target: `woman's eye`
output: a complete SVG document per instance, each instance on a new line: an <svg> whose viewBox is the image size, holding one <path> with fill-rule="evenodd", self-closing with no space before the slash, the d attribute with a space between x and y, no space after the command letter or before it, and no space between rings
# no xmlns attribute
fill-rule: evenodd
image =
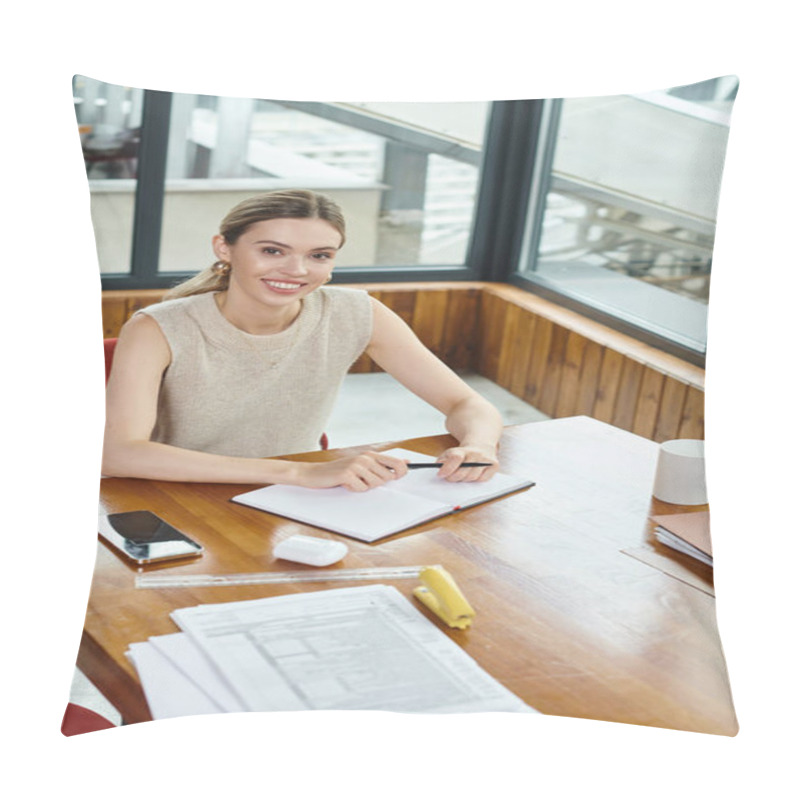
<svg viewBox="0 0 800 800"><path fill-rule="evenodd" d="M267 253L265 254L275 255L280 254L280 250L276 248L264 248L262 252Z"/></svg>
<svg viewBox="0 0 800 800"><path fill-rule="evenodd" d="M319 260L327 260L332 258L332 254L328 253L316 253L318 254L314 254L314 258L318 259Z"/></svg>

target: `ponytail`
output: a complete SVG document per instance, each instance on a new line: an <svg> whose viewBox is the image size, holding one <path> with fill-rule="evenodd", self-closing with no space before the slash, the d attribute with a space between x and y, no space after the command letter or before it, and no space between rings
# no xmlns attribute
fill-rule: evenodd
<svg viewBox="0 0 800 800"><path fill-rule="evenodd" d="M217 268L218 262L201 271L196 275L178 284L167 291L162 298L163 301L171 300L205 293L223 291L227 290L229 282L229 274L223 274Z"/></svg>

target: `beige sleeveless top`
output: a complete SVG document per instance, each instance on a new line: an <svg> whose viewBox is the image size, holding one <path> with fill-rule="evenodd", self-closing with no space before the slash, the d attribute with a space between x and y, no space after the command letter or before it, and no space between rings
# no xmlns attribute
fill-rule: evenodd
<svg viewBox="0 0 800 800"><path fill-rule="evenodd" d="M343 377L368 344L372 333L372 313L369 297L365 291L336 287L323 287L304 298L301 312L289 328L277 334L261 336L245 333L228 322L218 308L212 292L159 303L140 310L156 319L171 349L171 361L163 376L158 402L157 422L150 439L187 449L232 456L267 457L317 449Z"/></svg>

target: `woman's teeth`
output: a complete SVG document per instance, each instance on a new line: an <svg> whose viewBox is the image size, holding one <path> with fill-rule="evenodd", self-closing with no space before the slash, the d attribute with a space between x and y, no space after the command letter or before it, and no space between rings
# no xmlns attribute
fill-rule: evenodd
<svg viewBox="0 0 800 800"><path fill-rule="evenodd" d="M266 280L265 283L270 286L276 288L280 289L289 290L297 289L301 288L302 284L296 283L289 283L274 281Z"/></svg>

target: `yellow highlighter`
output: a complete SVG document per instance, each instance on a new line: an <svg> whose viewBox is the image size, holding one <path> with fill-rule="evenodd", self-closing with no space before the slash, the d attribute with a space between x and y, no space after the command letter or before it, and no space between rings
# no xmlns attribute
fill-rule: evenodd
<svg viewBox="0 0 800 800"><path fill-rule="evenodd" d="M476 614L450 574L440 566L430 566L424 568L420 571L419 576L423 584L413 591L413 595L429 609L445 622L450 627L464 629L470 626Z"/></svg>

